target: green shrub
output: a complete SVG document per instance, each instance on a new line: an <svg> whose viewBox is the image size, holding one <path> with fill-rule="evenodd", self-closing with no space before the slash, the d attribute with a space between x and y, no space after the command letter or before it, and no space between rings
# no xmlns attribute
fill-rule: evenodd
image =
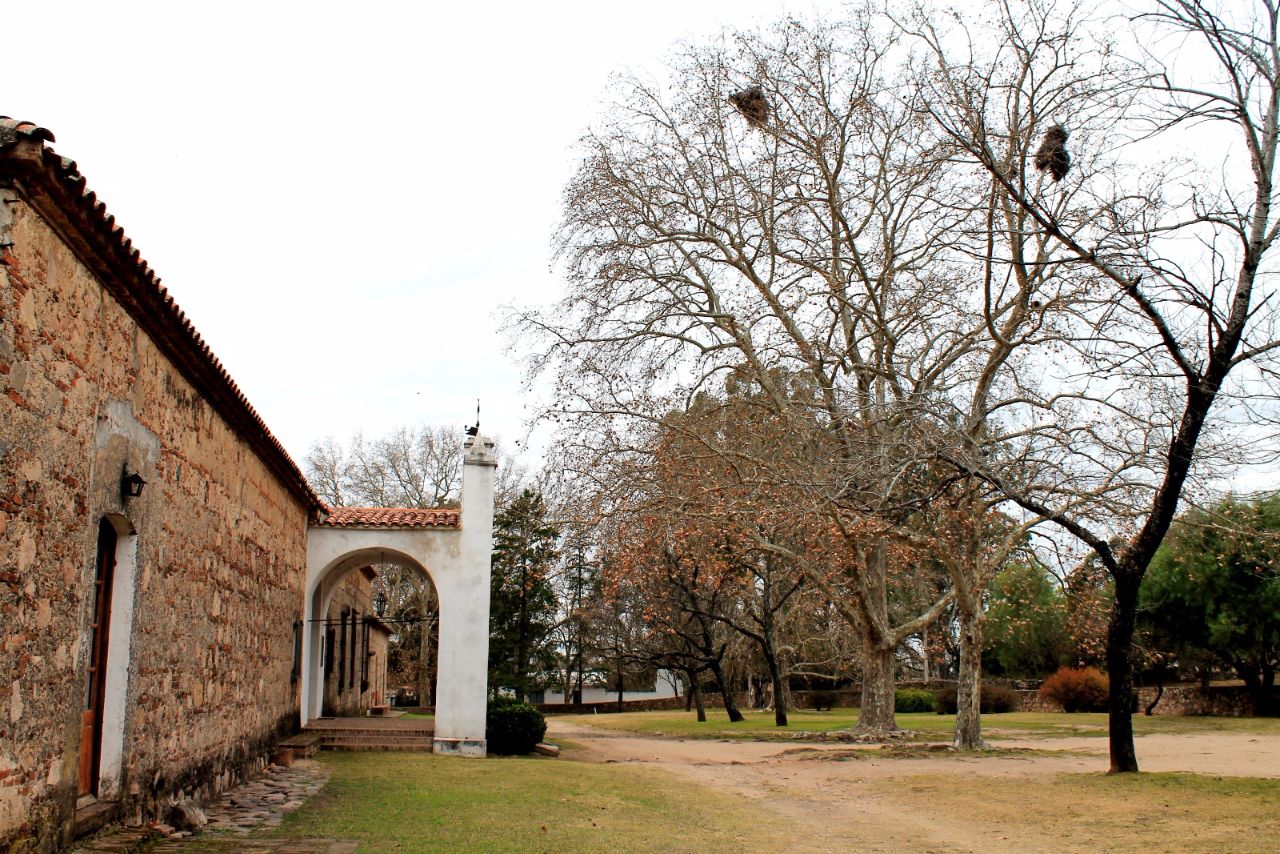
<svg viewBox="0 0 1280 854"><path fill-rule="evenodd" d="M981 686L980 705L980 713L985 714L1003 713L1017 711L1020 699L1018 693L1007 686L1000 684L983 682ZM956 714L958 709L956 688L945 688L938 691L936 697L936 710L938 714Z"/></svg>
<svg viewBox="0 0 1280 854"><path fill-rule="evenodd" d="M895 712L901 713L924 712L931 712L935 710L935 693L927 689L911 688L897 688L895 692Z"/></svg>
<svg viewBox="0 0 1280 854"><path fill-rule="evenodd" d="M546 721L542 713L529 704L502 697L498 697L490 701L487 711L486 728L487 749L489 753L507 755L529 753L542 739L546 731Z"/></svg>
<svg viewBox="0 0 1280 854"><path fill-rule="evenodd" d="M1107 677L1093 667L1084 668L1062 668L1045 680L1039 691L1039 695L1042 700L1060 705L1066 713L1106 711L1108 705L1108 695L1109 685Z"/></svg>

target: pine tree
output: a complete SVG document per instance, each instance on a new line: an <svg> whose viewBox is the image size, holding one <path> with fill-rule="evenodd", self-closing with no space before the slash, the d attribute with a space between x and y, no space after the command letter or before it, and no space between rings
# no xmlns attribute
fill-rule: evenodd
<svg viewBox="0 0 1280 854"><path fill-rule="evenodd" d="M494 551L492 560L489 665L491 687L512 689L518 699L524 700L550 666L547 639L555 625L557 603L551 572L558 558L559 529L546 519L546 505L540 492L527 488L495 517Z"/></svg>

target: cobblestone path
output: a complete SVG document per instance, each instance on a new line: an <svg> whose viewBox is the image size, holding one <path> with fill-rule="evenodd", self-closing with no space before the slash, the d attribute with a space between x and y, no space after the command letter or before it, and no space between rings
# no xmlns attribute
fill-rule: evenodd
<svg viewBox="0 0 1280 854"><path fill-rule="evenodd" d="M233 789L204 810L209 822L203 833L193 835L174 831L165 825L142 829L120 829L83 842L75 854L123 854L140 851L150 854L194 854L230 852L269 852L273 854L355 854L358 843L334 839L280 839L263 837L282 822L285 814L298 808L328 782L329 774L322 764L313 760L300 760L288 767L272 765L259 777ZM154 840L157 832L169 837Z"/></svg>

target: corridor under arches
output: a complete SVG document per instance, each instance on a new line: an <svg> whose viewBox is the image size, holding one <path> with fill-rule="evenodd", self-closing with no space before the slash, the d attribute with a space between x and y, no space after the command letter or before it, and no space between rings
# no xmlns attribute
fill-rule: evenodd
<svg viewBox="0 0 1280 854"><path fill-rule="evenodd" d="M301 658L302 684L300 717L303 725L322 716L325 678L321 669L324 631L329 605L343 578L351 571L376 563L393 563L417 569L429 577L435 588L439 609L434 744L434 752L484 756L489 627L490 563L492 544L495 458L491 439L468 437L465 446L461 509L336 508L309 528Z"/></svg>

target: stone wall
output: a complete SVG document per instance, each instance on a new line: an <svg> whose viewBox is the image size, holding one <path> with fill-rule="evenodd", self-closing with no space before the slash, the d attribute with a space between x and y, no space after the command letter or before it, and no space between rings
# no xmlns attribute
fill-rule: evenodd
<svg viewBox="0 0 1280 854"><path fill-rule="evenodd" d="M1243 685L1212 685L1205 689L1197 684L1175 684L1166 686L1152 713L1154 715L1193 716L1246 717L1258 714L1253 697ZM1037 712L1061 712L1060 705L1041 700L1036 690L1020 690L1020 711ZM1155 687L1143 687L1138 690L1137 713L1142 714L1156 697L1159 690ZM1273 708L1280 708L1280 687L1273 691Z"/></svg>
<svg viewBox="0 0 1280 854"><path fill-rule="evenodd" d="M26 200L0 187L0 437L0 846L53 851L67 839L75 806L98 521L110 515L135 555L124 552L125 599L114 602L113 615L131 614L124 658L112 651L116 673L107 690L118 695L122 712L119 771L103 777L104 796L120 799L124 817L154 816L173 796L208 797L255 766L276 737L297 724L298 696L291 674L294 622L300 614L308 511L167 358ZM141 498L122 499L119 484L125 467L148 481Z"/></svg>

